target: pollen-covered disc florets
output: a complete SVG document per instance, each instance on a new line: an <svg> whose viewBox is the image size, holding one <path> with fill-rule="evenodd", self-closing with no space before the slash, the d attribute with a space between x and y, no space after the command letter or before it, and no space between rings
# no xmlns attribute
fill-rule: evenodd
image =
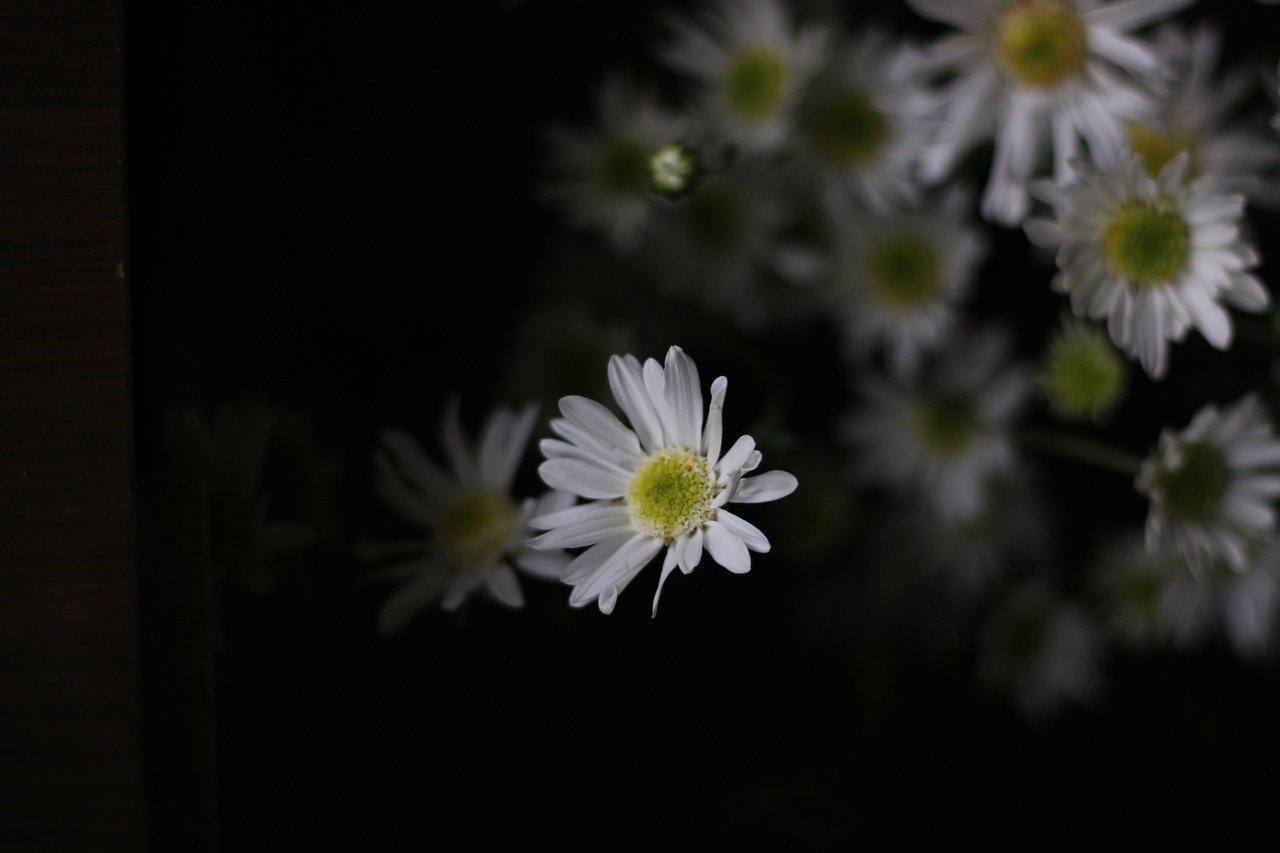
<svg viewBox="0 0 1280 853"><path fill-rule="evenodd" d="M716 493L714 472L704 456L677 448L664 448L645 457L637 468L626 495L629 517L636 529L668 542L702 525L714 515L712 501Z"/></svg>
<svg viewBox="0 0 1280 853"><path fill-rule="evenodd" d="M1088 55L1087 31L1083 19L1074 4L1065 0L1024 0L1009 5L999 17L995 35L995 53L998 63L1005 73L1024 85L1040 88L1050 88L1082 70Z"/></svg>
<svg viewBox="0 0 1280 853"><path fill-rule="evenodd" d="M478 489L461 493L445 506L436 525L437 545L442 556L450 566L462 570L487 568L493 565L511 544L519 529L517 510L512 501L505 495L494 489Z"/></svg>

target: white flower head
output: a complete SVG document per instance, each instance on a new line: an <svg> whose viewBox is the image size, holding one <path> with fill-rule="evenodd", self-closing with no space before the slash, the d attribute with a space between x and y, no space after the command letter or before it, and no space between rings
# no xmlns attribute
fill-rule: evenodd
<svg viewBox="0 0 1280 853"><path fill-rule="evenodd" d="M1165 550L1186 560L1193 573L1204 575L1219 561L1239 572L1246 568L1251 547L1275 532L1276 516L1271 502L1280 492L1280 442L1256 395L1248 395L1222 410L1211 404L1201 408L1182 432L1162 431L1156 451L1144 461L1134 486L1152 501L1146 523L1146 543L1149 552Z"/></svg>
<svg viewBox="0 0 1280 853"><path fill-rule="evenodd" d="M1161 55L1130 33L1190 4L1191 0L1125 0L1121 3L1083 0L907 0L920 15L949 24L960 31L934 45L932 63L956 74L945 86L944 125L922 160L924 178L932 183L946 177L964 153L995 135L992 170L982 202L984 216L1007 225L1019 225L1030 208L1026 188L1046 147L1051 146L1056 179L1069 179L1068 162L1079 155L1082 142L1094 158L1116 154L1125 142L1124 121L1149 115L1154 108L1149 91L1164 71Z"/></svg>
<svg viewBox="0 0 1280 853"><path fill-rule="evenodd" d="M797 161L816 183L824 201L831 210L843 210L855 199L860 206L882 211L917 200L916 161L934 130L935 98L925 89L919 73L918 51L910 46L894 44L886 33L870 27L838 49L828 69L813 83L800 108L796 138Z"/></svg>
<svg viewBox="0 0 1280 853"><path fill-rule="evenodd" d="M1083 611L1055 594L1044 583L1032 581L1012 590L990 613L980 638L976 675L978 683L989 689L1006 695L1031 722L1042 722L1061 710L1069 702L1088 704L1097 698L1104 685L1100 661L1105 648L1098 628Z"/></svg>
<svg viewBox="0 0 1280 853"><path fill-rule="evenodd" d="M1219 194L1203 179L1187 183L1182 180L1189 156L1184 152L1173 158L1154 179L1145 169L1140 154L1131 156L1107 170L1076 162L1082 183L1066 186L1039 180L1032 191L1055 207L1056 220L1030 219L1025 232L1036 244L1059 246L1053 289L1070 296L1072 311L1079 317L1106 319L1113 343L1139 361L1150 376L1161 379L1168 366L1168 341L1181 341L1192 325L1218 350L1230 347L1233 324L1223 302L1254 313L1266 309L1271 299L1260 281L1249 272L1259 262L1255 251L1240 240L1239 226L1244 204L1243 196Z"/></svg>
<svg viewBox="0 0 1280 853"><path fill-rule="evenodd" d="M774 0L719 0L696 21L677 19L670 22L676 37L663 49L663 58L676 70L688 75L704 87L703 107L709 131L751 153L776 149L792 131L794 107L806 83L826 58L826 35L821 29L811 28L797 32L782 4Z"/></svg>
<svg viewBox="0 0 1280 853"><path fill-rule="evenodd" d="M447 406L441 432L449 470L432 462L409 433L396 429L387 430L374 457L377 494L387 506L428 535L415 539L361 544L358 549L360 557L387 563L368 577L400 581L401 585L386 603L379 616L379 629L388 635L404 628L419 611L437 602L446 610L457 609L471 594L482 589L508 607L523 607L523 595L513 567L538 578L558 579L569 562L568 554L533 550L526 545L529 518L565 507L574 501L571 495L554 492L517 502L509 493L535 423L536 405L515 411L500 406L487 417L477 445L472 448L462 434L456 399Z"/></svg>
<svg viewBox="0 0 1280 853"><path fill-rule="evenodd" d="M1239 192L1254 200L1275 201L1274 170L1280 162L1280 142L1268 131L1264 121L1230 120L1231 113L1238 109L1256 85L1256 69L1249 63L1239 63L1218 76L1221 32L1204 24L1189 32L1170 23L1157 29L1156 42L1160 52L1178 71L1174 84L1158 102L1158 112L1149 119L1131 121L1126 124L1128 148L1142 155L1148 172L1155 177L1175 155L1186 150L1189 160L1183 179L1190 180L1203 176L1222 192Z"/></svg>
<svg viewBox="0 0 1280 853"><path fill-rule="evenodd" d="M962 191L952 191L936 206L915 211L881 215L857 214L835 218L837 250L833 273L833 309L843 320L841 326L848 351L860 360L881 344L887 350L890 372L900 377L915 375L925 355L939 346L954 327L958 305L968 293L974 273L986 250L986 242L965 216L970 196Z"/></svg>
<svg viewBox="0 0 1280 853"><path fill-rule="evenodd" d="M954 337L937 353L934 366L924 379L905 387L876 379L865 380L862 390L866 405L852 414L845 426L845 437L859 449L854 469L863 478L928 500L943 522L958 523L976 519L986 507L990 479L1009 473L1017 462L1008 429L1029 398L1032 380L1025 369L1008 363L1006 338L990 330Z"/></svg>
<svg viewBox="0 0 1280 853"><path fill-rule="evenodd" d="M750 551L767 552L771 546L762 531L725 508L727 503L759 503L784 497L797 487L795 476L776 470L748 478L762 460L751 436L743 436L722 454L722 410L728 381L722 376L711 384L711 401L705 417L696 364L678 347L672 346L663 365L650 358L643 364L632 355L612 357L607 372L615 399L631 424L630 429L601 403L574 395L561 399L562 419L552 419L550 426L560 439L545 439L540 446L546 458L538 470L548 486L584 497L589 502L534 518L531 525L548 531L529 541L534 548L572 548L588 546L569 566L562 580L575 586L569 604L579 607L595 600L604 614L612 612L618 595L663 547L667 548L653 608L655 614L664 582L677 565L686 575L699 564L704 547L714 560L735 574L750 570Z"/></svg>
<svg viewBox="0 0 1280 853"><path fill-rule="evenodd" d="M617 75L607 77L596 96L597 126L584 131L558 127L547 130L551 178L542 195L563 206L574 226L604 234L616 249L631 250L639 244L654 207L655 158L691 133L688 120L663 108L652 94L639 90L628 78Z"/></svg>

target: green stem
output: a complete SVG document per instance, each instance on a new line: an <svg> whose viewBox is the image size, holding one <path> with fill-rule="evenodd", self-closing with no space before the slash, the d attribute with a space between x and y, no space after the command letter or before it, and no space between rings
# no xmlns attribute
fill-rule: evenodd
<svg viewBox="0 0 1280 853"><path fill-rule="evenodd" d="M1035 427L1024 427L1015 431L1014 440L1023 447L1089 463L1134 478L1140 470L1142 459L1135 454L1097 442L1091 439L1050 429Z"/></svg>

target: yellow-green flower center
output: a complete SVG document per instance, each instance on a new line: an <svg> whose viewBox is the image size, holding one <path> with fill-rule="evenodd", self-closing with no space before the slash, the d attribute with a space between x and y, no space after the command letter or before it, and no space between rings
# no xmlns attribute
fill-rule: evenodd
<svg viewBox="0 0 1280 853"><path fill-rule="evenodd" d="M1145 169L1152 177L1156 177L1168 162L1183 151L1189 152L1190 161L1184 174L1184 180L1189 180L1195 177L1199 169L1195 140L1191 135L1176 131L1164 131L1143 124L1129 123L1127 127L1130 146L1134 153L1142 155Z"/></svg>
<svg viewBox="0 0 1280 853"><path fill-rule="evenodd" d="M919 235L902 234L886 236L869 249L865 263L866 280L875 297L884 305L897 309L909 309L916 308L934 299L940 294L942 287L938 256L932 243Z"/></svg>
<svg viewBox="0 0 1280 853"><path fill-rule="evenodd" d="M780 105L786 93L786 73L784 63L774 50L764 46L753 46L743 50L733 57L727 70L725 81L725 93L729 109L739 117L751 122L761 122L771 117Z"/></svg>
<svg viewBox="0 0 1280 853"><path fill-rule="evenodd" d="M996 25L994 37L994 50L997 61L1007 75L1023 85L1039 88L1053 88L1083 69L1088 53L1087 31L1083 20L1074 3L1069 0L1015 0L1006 4Z"/></svg>
<svg viewBox="0 0 1280 853"><path fill-rule="evenodd" d="M439 553L451 567L461 570L488 568L494 564L511 543L519 530L516 509L510 499L496 490L480 489L462 493L446 505L437 523L435 531Z"/></svg>
<svg viewBox="0 0 1280 853"><path fill-rule="evenodd" d="M1205 441L1190 441L1179 446L1171 463L1157 468L1155 484L1165 510L1171 514L1186 517L1203 517L1218 508L1226 490L1228 474L1224 458L1215 447Z"/></svg>
<svg viewBox="0 0 1280 853"><path fill-rule="evenodd" d="M722 182L710 182L703 185L687 199L685 209L685 215L695 242L704 249L717 253L726 253L736 248L745 236L748 228L747 203L741 194Z"/></svg>
<svg viewBox="0 0 1280 853"><path fill-rule="evenodd" d="M1136 284L1167 284L1185 268L1190 254L1191 242L1189 226L1180 214L1146 202L1128 202L1104 227L1101 237L1101 246L1106 265L1113 274Z"/></svg>
<svg viewBox="0 0 1280 853"><path fill-rule="evenodd" d="M969 447L978 434L980 424L971 406L963 402L943 400L927 400L918 403L914 411L913 423L917 436L926 448L939 457L946 458L957 456Z"/></svg>
<svg viewBox="0 0 1280 853"><path fill-rule="evenodd" d="M655 190L668 195L681 193L688 189L696 170L696 163L692 155L680 144L671 144L660 149L652 155L649 161L649 175L651 183Z"/></svg>
<svg viewBox="0 0 1280 853"><path fill-rule="evenodd" d="M1119 401L1125 387L1125 364L1111 345L1100 335L1091 330L1058 336L1050 345L1043 370L1039 377L1042 389L1056 412L1070 418L1098 417L1110 411Z"/></svg>
<svg viewBox="0 0 1280 853"><path fill-rule="evenodd" d="M596 177L599 187L608 195L615 198L627 198L642 195L648 190L650 178L650 151L637 140L627 137L618 137L607 142L599 153L596 162Z"/></svg>
<svg viewBox="0 0 1280 853"><path fill-rule="evenodd" d="M816 106L809 121L809 128L812 144L824 156L844 167L857 167L868 163L879 153L889 136L889 124L885 115L860 91L840 91L829 95Z"/></svg>
<svg viewBox="0 0 1280 853"><path fill-rule="evenodd" d="M713 468L702 455L678 448L664 448L647 456L638 466L628 489L626 498L630 519L637 530L665 541L670 541L701 526L714 515L712 501L717 491Z"/></svg>

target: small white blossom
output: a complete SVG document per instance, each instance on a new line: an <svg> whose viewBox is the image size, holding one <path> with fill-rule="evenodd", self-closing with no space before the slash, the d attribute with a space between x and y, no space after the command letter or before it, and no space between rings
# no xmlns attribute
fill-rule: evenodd
<svg viewBox="0 0 1280 853"><path fill-rule="evenodd" d="M630 429L602 404L583 397L567 396L559 404L564 418L551 420L551 428L561 439L545 439L540 446L546 458L538 470L548 486L584 497L589 502L532 519L532 526L548 531L530 541L532 548L586 548L569 566L562 580L575 586L569 604L579 607L596 600L602 613L611 613L619 594L665 546L666 554L652 608L655 613L664 582L677 565L686 575L698 565L704 549L730 572L745 573L751 568L750 551L768 552L770 542L755 526L726 509L727 503L759 503L785 497L796 488L795 476L774 470L747 478L762 460L751 436L741 436L723 455L721 414L728 382L722 376L712 383L710 405L704 420L702 393L695 363L678 347L670 347L664 365L651 358L643 364L633 356L613 356L607 369L614 397L632 425Z"/></svg>

